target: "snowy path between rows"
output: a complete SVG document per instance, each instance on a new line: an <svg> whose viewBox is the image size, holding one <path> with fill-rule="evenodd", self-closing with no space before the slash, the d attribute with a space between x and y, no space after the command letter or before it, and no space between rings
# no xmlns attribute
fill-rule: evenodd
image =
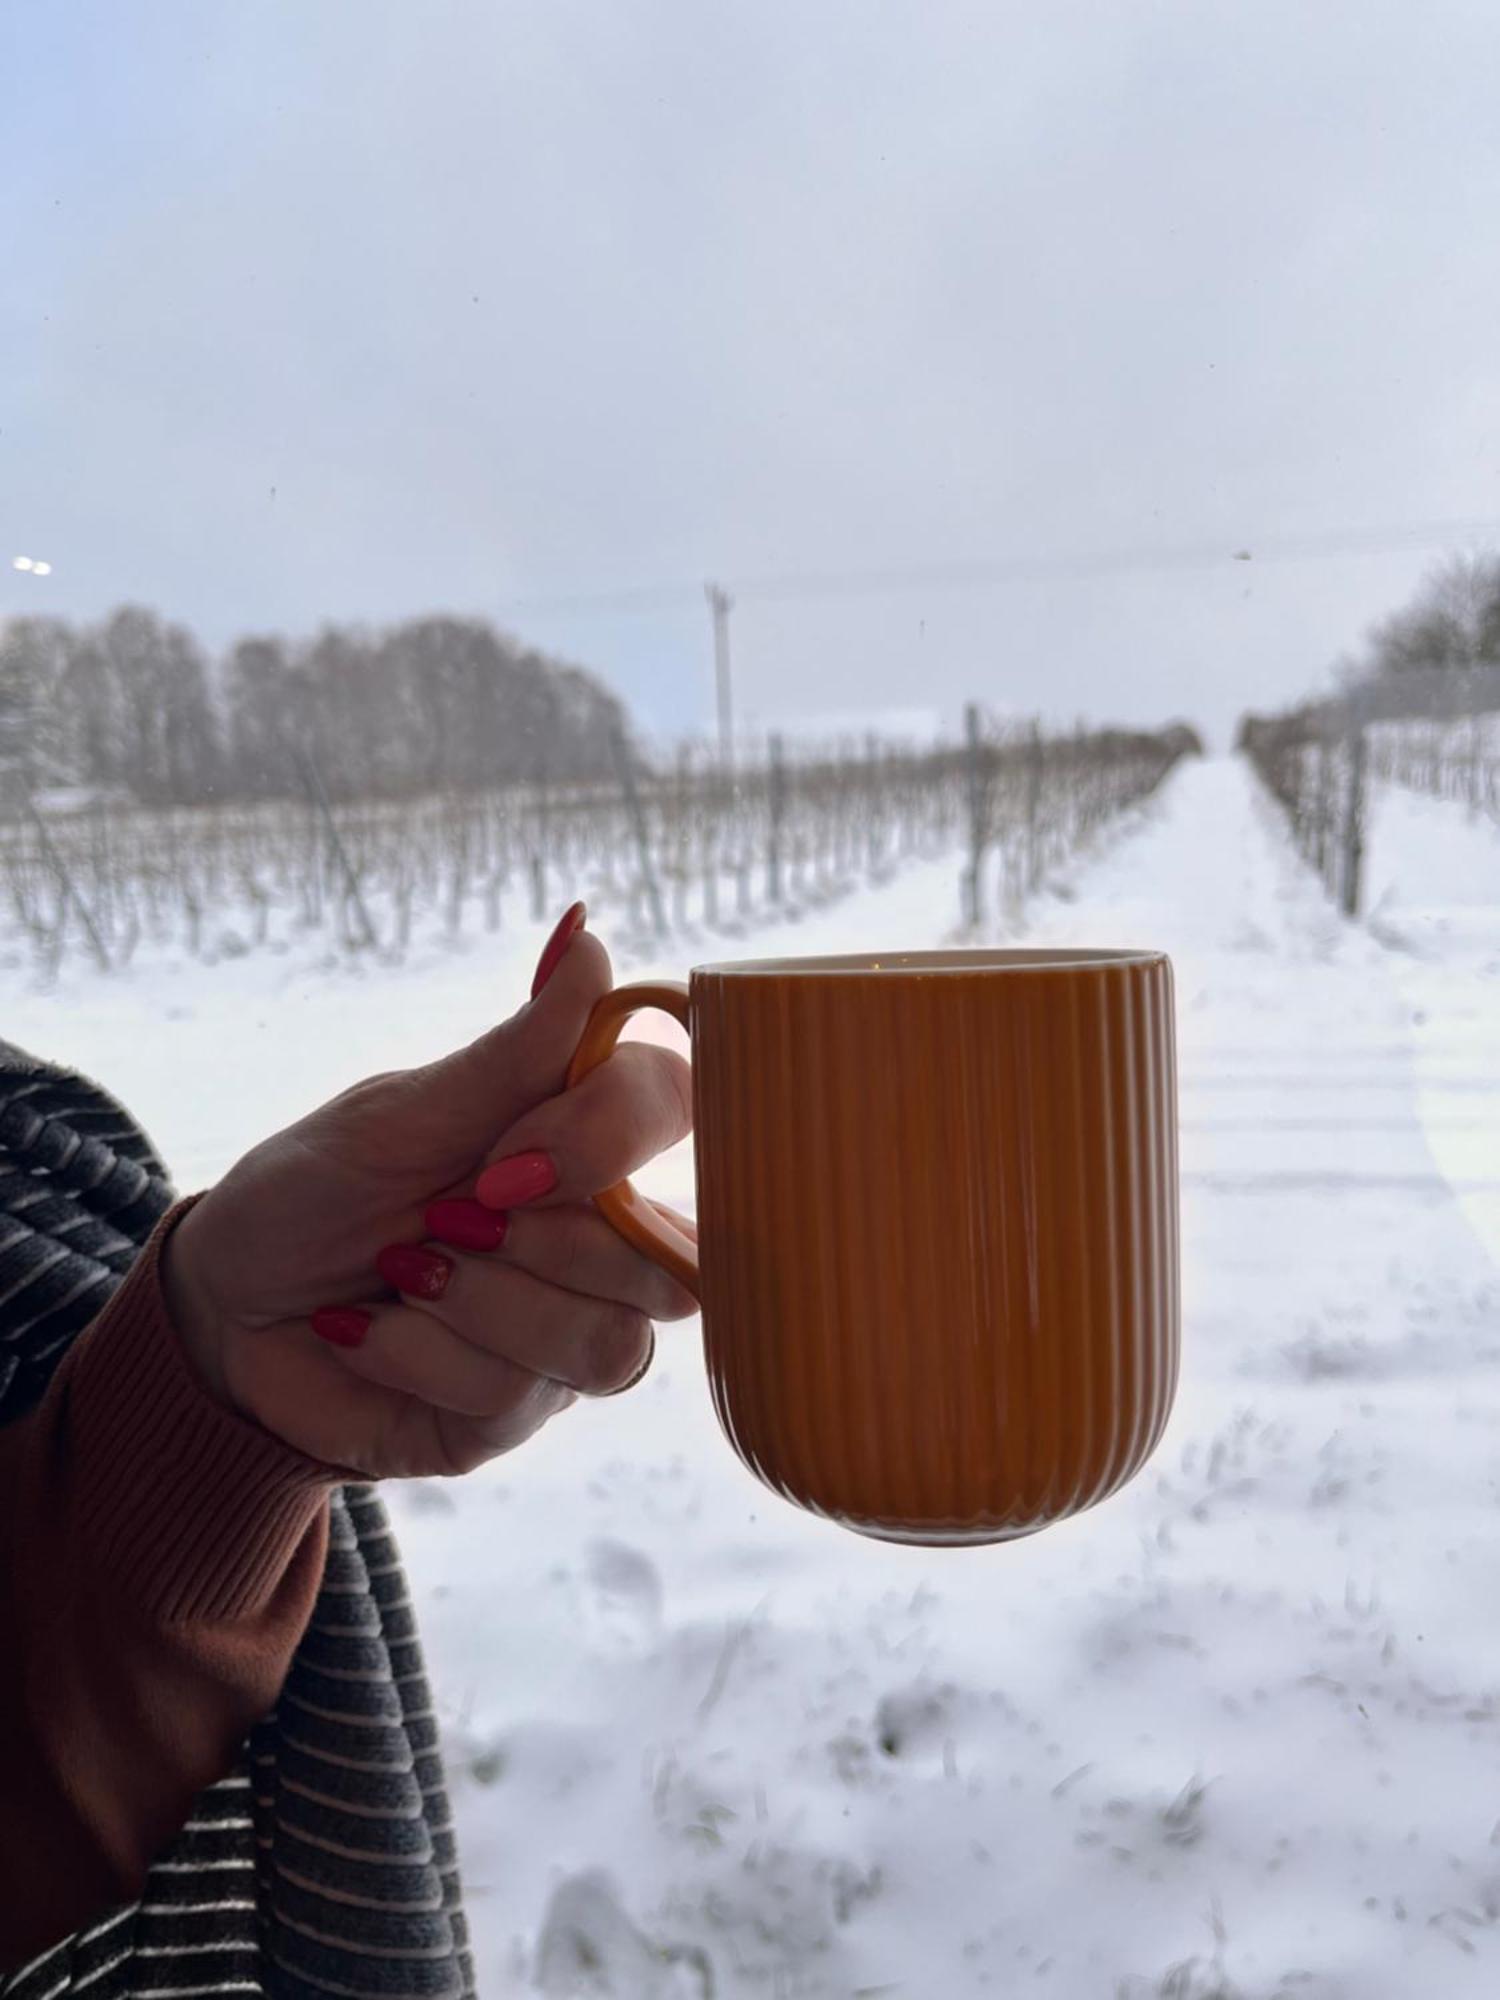
<svg viewBox="0 0 1500 2000"><path fill-rule="evenodd" d="M654 1375L629 1399L578 1410L523 1453L463 1483L392 1490L446 1730L483 1993L938 2000L993 1994L1240 2000L1491 1996L1500 1986L1500 875L1500 839L1429 800L1382 798L1370 863L1376 908L1367 925L1340 924L1237 761L1186 765L1116 843L1032 908L1026 941L1166 946L1178 965L1186 1307L1183 1385L1167 1440L1136 1483L1097 1511L1010 1548L936 1554L881 1547L804 1518L757 1487L716 1432L692 1326L667 1331ZM268 1126L364 1071L430 1054L521 991L538 938L530 933L369 978L259 964L168 969L8 1001L7 1032L103 1075L150 1124L184 1185L201 1182ZM734 947L741 954L921 945L951 936L957 868L945 861ZM651 1191L689 1201L692 1165L682 1150L656 1168ZM658 969L729 954L707 941Z"/></svg>

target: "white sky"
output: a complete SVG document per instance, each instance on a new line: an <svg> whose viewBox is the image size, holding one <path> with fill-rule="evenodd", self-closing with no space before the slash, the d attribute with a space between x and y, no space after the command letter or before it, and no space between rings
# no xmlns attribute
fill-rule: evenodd
<svg viewBox="0 0 1500 2000"><path fill-rule="evenodd" d="M605 674L656 733L703 724L712 710L711 633L700 582L995 561L1050 565L1122 550L1224 549L1214 565L770 601L738 588L733 656L746 707L767 715L958 705L971 694L1004 709L1147 720L1185 712L1222 736L1241 707L1295 699L1411 586L1434 550L1236 564L1235 548L1442 521L1500 522L1499 9L1449 0L1235 0L989 0L631 0L281 0L230 10L177 0L10 2L0 20L0 608L94 613L129 597L189 619L215 643L239 630L439 609L486 611ZM520 610L528 599L676 585L649 609ZM47 579L9 570L18 551L52 560Z"/></svg>

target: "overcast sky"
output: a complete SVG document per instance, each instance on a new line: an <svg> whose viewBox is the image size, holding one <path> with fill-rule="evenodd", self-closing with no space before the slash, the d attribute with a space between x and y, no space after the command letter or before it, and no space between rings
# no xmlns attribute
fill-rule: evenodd
<svg viewBox="0 0 1500 2000"><path fill-rule="evenodd" d="M1221 735L1241 708L1300 696L1432 560L1422 548L1271 562L1275 543L1500 518L1500 7L1443 0L1107 0L857 0L267 0L232 8L185 0L6 0L0 27L0 608L94 614L125 598L158 604L218 643L235 632L444 609L482 611L604 673L655 731L702 725L713 711L706 577L742 584L732 626L741 701L759 715L961 704L1145 720L1187 712ZM999 562L1056 571L1002 584L766 597L755 580ZM661 586L648 608L526 609L530 600ZM1221 560L1090 573L1095 556L1203 549ZM15 574L12 553L51 559L48 579Z"/></svg>

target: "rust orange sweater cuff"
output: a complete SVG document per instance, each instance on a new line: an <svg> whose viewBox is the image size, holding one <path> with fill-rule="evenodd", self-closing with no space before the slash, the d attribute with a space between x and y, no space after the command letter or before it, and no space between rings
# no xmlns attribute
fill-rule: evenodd
<svg viewBox="0 0 1500 2000"><path fill-rule="evenodd" d="M181 1203L165 1217L116 1295L64 1363L75 1496L75 1520L99 1573L136 1613L152 1620L231 1621L256 1614L281 1582L290 1554L305 1535L332 1486L348 1475L303 1455L257 1425L217 1405L201 1386L169 1322L159 1283L164 1238L192 1202Z"/></svg>
<svg viewBox="0 0 1500 2000"><path fill-rule="evenodd" d="M199 1791L229 1770L248 1729L273 1706L316 1601L327 1548L329 1491L348 1474L310 1459L213 1401L199 1381L170 1323L159 1281L160 1248L182 1207L167 1216L106 1308L67 1353L37 1408L0 1430L0 1831L0 1967L10 1966L139 1891L149 1862L184 1822Z"/></svg>

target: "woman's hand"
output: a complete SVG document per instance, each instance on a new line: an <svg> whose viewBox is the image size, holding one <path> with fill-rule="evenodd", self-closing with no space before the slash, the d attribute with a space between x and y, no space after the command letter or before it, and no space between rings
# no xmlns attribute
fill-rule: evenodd
<svg viewBox="0 0 1500 2000"><path fill-rule="evenodd" d="M541 971L538 997L473 1044L423 1068L371 1077L251 1151L174 1229L164 1251L165 1296L177 1329L210 1392L303 1451L371 1478L462 1472L518 1444L578 1394L607 1394L630 1384L650 1362L653 1319L679 1318L697 1309L687 1292L621 1240L587 1200L686 1134L690 1123L689 1071L680 1057L644 1044L626 1044L569 1092L563 1076L593 1004L611 983L607 954L571 911Z"/></svg>

